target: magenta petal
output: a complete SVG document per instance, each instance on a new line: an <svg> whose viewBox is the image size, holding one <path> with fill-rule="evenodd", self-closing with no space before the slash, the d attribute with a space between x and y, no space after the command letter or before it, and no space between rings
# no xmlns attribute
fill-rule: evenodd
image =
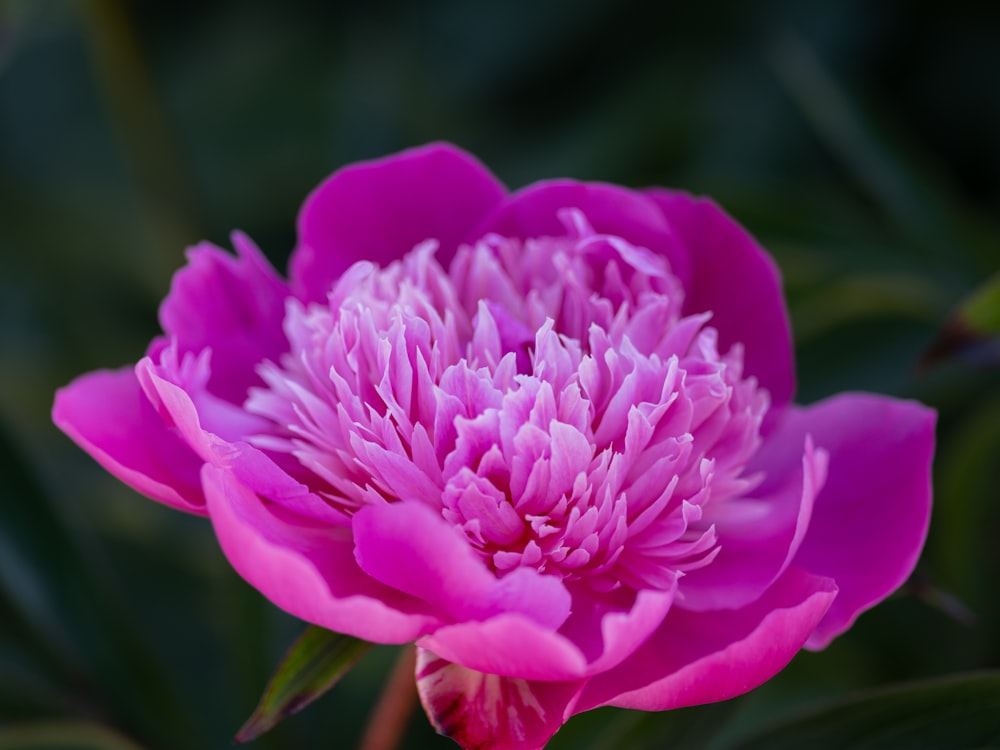
<svg viewBox="0 0 1000 750"><path fill-rule="evenodd" d="M797 568L791 568L759 599L743 609L723 609L701 613L673 608L658 631L617 668L593 678L584 691L576 708L581 711L604 705L659 711L724 700L744 693L758 686L779 672L796 654L829 607L836 594L836 587L832 580L808 574Z"/></svg>
<svg viewBox="0 0 1000 750"><path fill-rule="evenodd" d="M789 320L784 303L779 272L772 259L744 229L709 199L697 198L681 192L654 189L647 193L658 205L687 248L691 266L691 278L686 287L685 314L712 311L711 325L719 331L720 350L725 351L738 342L744 345L744 373L757 379L770 393L773 408L790 402L795 388L794 364Z"/></svg>
<svg viewBox="0 0 1000 750"><path fill-rule="evenodd" d="M575 592L571 614L559 632L577 646L588 658L587 675L605 671L617 665L638 647L661 623L674 601L677 585L675 579L669 588L663 591L642 590L635 594L630 607L624 608L612 607L608 601L612 595L595 595L579 589Z"/></svg>
<svg viewBox="0 0 1000 750"><path fill-rule="evenodd" d="M502 613L516 612L549 629L558 628L569 614L570 596L559 580L527 568L517 569L499 580L488 568L457 528L443 519L440 514L419 503L394 503L364 507L354 515L353 524L357 560L361 567L375 579L430 603L446 616L458 620L483 620Z"/></svg>
<svg viewBox="0 0 1000 750"><path fill-rule="evenodd" d="M700 611L721 608L740 608L754 600L781 575L794 558L809 526L816 495L823 485L827 468L827 454L813 448L812 441L803 436L796 452L794 442L786 444L783 436L771 435L747 467L746 473L752 475L759 471L765 473L765 480L748 497L733 500L722 506L717 518L708 514L707 519L715 522L720 544L720 551L710 565L692 571L683 578L683 596L677 606ZM774 454L782 455L782 462L774 461ZM798 461L789 457L797 453Z"/></svg>
<svg viewBox="0 0 1000 750"><path fill-rule="evenodd" d="M563 208L576 208L582 212L593 229L600 234L616 235L639 247L644 247L667 258L672 273L685 282L690 270L686 251L654 201L643 194L613 185L598 183L582 183L569 180L541 181L517 192L481 225L469 240L473 240L488 232L495 232L503 236L514 238L558 237L566 235L566 229L559 215Z"/></svg>
<svg viewBox="0 0 1000 750"><path fill-rule="evenodd" d="M167 425L205 462L214 463L219 461L214 447L221 442L218 435L204 428L193 398L194 394L184 387L189 384L174 382L147 356L140 360L135 367L135 376L160 419ZM176 378L178 373L168 373Z"/></svg>
<svg viewBox="0 0 1000 750"><path fill-rule="evenodd" d="M288 512L266 502L240 483L230 471L206 465L202 476L214 529L224 553L241 576L278 606L299 618L334 631L381 643L402 643L413 640L434 629L438 622L423 603L413 597L383 585L367 576L356 564L353 554L353 542L349 529L315 522Z"/></svg>
<svg viewBox="0 0 1000 750"><path fill-rule="evenodd" d="M931 464L935 440L935 412L917 403L866 394L842 394L806 408L790 410L777 429L791 446L807 433L830 453L828 478L816 501L812 521L794 563L813 573L834 578L841 592L807 645L819 649L851 625L858 615L888 595L906 580L916 563L927 533L931 504Z"/></svg>
<svg viewBox="0 0 1000 750"><path fill-rule="evenodd" d="M534 750L541 749L573 712L573 704L583 685L584 681L543 682L501 677L471 670L449 662L424 649L419 649L416 674L420 699L430 720L439 733L450 737L466 750Z"/></svg>
<svg viewBox="0 0 1000 750"><path fill-rule="evenodd" d="M448 660L480 672L548 681L575 680L607 670L622 661L658 627L669 608L674 594L672 590L663 592L640 591L631 608L624 610L603 606L578 594L573 602L572 614L561 630L554 632L518 614L499 615L484 622L469 622L446 626L421 640L420 645Z"/></svg>
<svg viewBox="0 0 1000 750"><path fill-rule="evenodd" d="M244 436L253 433L259 418L207 393L197 382L184 382L184 374L154 363L149 356L140 360L134 371L151 405L159 414L159 418L206 463L232 470L239 481L256 493L300 515L340 526L350 526L348 518L280 468L267 454L243 441Z"/></svg>
<svg viewBox="0 0 1000 750"><path fill-rule="evenodd" d="M587 672L587 660L578 648L565 637L519 613L497 615L483 622L473 621L444 626L421 640L418 645L433 651L449 661L457 663L476 671L506 676L550 681L581 679Z"/></svg>
<svg viewBox="0 0 1000 750"><path fill-rule="evenodd" d="M447 144L431 144L382 159L354 164L335 173L311 193L298 218L299 244L291 260L290 274L295 291L306 301L322 300L333 284L351 264L364 259L384 266L396 260L428 238L439 241L438 260L446 267L457 247L484 215L502 200L507 191L485 167L467 153Z"/></svg>
<svg viewBox="0 0 1000 750"><path fill-rule="evenodd" d="M249 238L234 232L233 241L238 253L236 257L209 243L203 243L188 250L188 264L174 275L169 294L161 305L159 313L163 329L177 344L179 353L199 352L208 347L213 352L211 380L208 387L214 394L232 403L243 404L248 386L260 383L254 367L265 359L277 359L287 347L282 329L285 301L289 293L288 288Z"/></svg>
<svg viewBox="0 0 1000 750"><path fill-rule="evenodd" d="M52 414L54 423L96 459L103 467L137 491L174 508L203 515L207 512L199 478L201 459L161 420L142 391L131 367L116 371L98 371L80 377L57 392Z"/></svg>

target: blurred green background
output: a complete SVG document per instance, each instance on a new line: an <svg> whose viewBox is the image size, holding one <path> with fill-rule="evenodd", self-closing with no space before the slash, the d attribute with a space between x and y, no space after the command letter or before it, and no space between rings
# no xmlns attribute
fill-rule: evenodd
<svg viewBox="0 0 1000 750"><path fill-rule="evenodd" d="M959 304L1000 269L1000 3L837 0L697 3L590 0L384 3L0 0L0 747L61 747L224 748L252 710L272 669L302 627L244 585L223 561L208 524L143 500L109 476L49 423L52 392L83 371L135 362L158 329L155 312L188 245L204 238L226 246L232 228L246 230L281 269L294 242L296 209L308 191L337 166L431 140L451 140L479 155L511 188L554 176L676 186L713 195L772 251L782 266L796 337L802 403L853 388L918 398L940 409L935 510L930 540L912 583L821 654L802 653L782 675L748 697L717 706L653 715L605 710L573 719L551 747L725 747L740 736L861 688L1000 667L1000 371L996 347L960 348L918 365ZM250 748L352 747L396 653L380 647L328 695ZM416 713L405 747L448 748ZM41 743L42 727L78 740Z"/></svg>

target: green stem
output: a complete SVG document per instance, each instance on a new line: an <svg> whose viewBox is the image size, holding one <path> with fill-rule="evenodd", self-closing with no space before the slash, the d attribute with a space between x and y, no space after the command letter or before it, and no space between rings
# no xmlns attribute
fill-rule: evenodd
<svg viewBox="0 0 1000 750"><path fill-rule="evenodd" d="M417 695L415 678L416 652L415 646L411 644L404 646L375 707L370 716L358 750L396 750L400 747L410 718L415 707Z"/></svg>

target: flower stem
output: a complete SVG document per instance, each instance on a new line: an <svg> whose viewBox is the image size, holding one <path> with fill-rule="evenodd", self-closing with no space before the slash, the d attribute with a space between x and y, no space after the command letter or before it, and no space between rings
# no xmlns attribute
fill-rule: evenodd
<svg viewBox="0 0 1000 750"><path fill-rule="evenodd" d="M378 702L370 716L359 746L359 750L396 750L401 744L407 725L416 703L416 688L415 675L416 655L414 646L411 644L404 646L386 683Z"/></svg>

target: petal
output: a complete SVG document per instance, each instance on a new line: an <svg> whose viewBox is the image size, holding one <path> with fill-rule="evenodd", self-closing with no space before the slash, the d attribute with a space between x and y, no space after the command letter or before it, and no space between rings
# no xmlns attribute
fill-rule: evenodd
<svg viewBox="0 0 1000 750"><path fill-rule="evenodd" d="M606 595L596 595L579 589L574 592L572 613L559 632L577 646L589 658L586 674L591 675L606 671L615 666L628 656L657 629L670 609L676 594L677 583L675 578L671 587L663 591L643 590L633 595L631 602L624 606L612 600L617 593L620 597L624 592L616 592Z"/></svg>
<svg viewBox="0 0 1000 750"><path fill-rule="evenodd" d="M180 354L212 349L213 365L209 389L216 395L233 403L242 404L249 386L261 383L255 371L256 365L266 359L276 360L287 348L282 328L285 303L289 290L260 252L245 235L235 233L232 238L239 256L234 256L207 242L188 249L188 264L174 275L169 294L161 305L159 315L163 330L177 343Z"/></svg>
<svg viewBox="0 0 1000 750"><path fill-rule="evenodd" d="M140 360L135 367L135 375L150 403L166 425L173 429L202 460L211 463L219 463L215 447L221 443L238 440L247 434L246 426L259 419L230 404L208 394L204 386L205 372L193 377L190 368L175 367L172 363L157 364L148 356Z"/></svg>
<svg viewBox="0 0 1000 750"><path fill-rule="evenodd" d="M803 645L834 599L836 587L832 580L811 575L793 567L789 569L761 598L744 608L701 612L673 608L655 634L618 667L593 678L584 690L576 707L577 711L608 705L659 711L725 700L753 689L779 672Z"/></svg>
<svg viewBox="0 0 1000 750"><path fill-rule="evenodd" d="M685 282L689 273L687 253L654 201L643 194L613 185L598 183L582 183L569 180L555 180L537 183L515 193L478 227L477 231L467 239L474 240L491 231L510 238L557 237L567 234L559 214L562 209L575 208L580 210L596 233L618 236L637 246L665 256L673 274Z"/></svg>
<svg viewBox="0 0 1000 750"><path fill-rule="evenodd" d="M114 475L139 492L177 509L205 515L205 499L200 485L199 472L202 462L180 437L163 422L143 393L131 367L115 371L98 371L80 377L57 392L52 414L55 424Z"/></svg>
<svg viewBox="0 0 1000 750"><path fill-rule="evenodd" d="M772 406L781 406L791 401L795 387L794 364L790 326L785 306L778 269L768 253L735 221L710 200L672 191L653 189L646 194L658 204L663 214L687 247L692 276L686 286L685 315L708 311L713 313L711 325L718 330L720 350L725 351L738 342L744 345L744 373L755 377L770 393Z"/></svg>
<svg viewBox="0 0 1000 750"><path fill-rule="evenodd" d="M291 260L290 274L295 291L306 301L323 300L335 280L353 263L365 259L384 266L401 257L426 239L438 240L438 260L445 268L461 241L506 194L504 187L474 157L448 144L432 144L378 160L353 164L333 174L308 197L298 218L299 244Z"/></svg>
<svg viewBox="0 0 1000 750"><path fill-rule="evenodd" d="M353 554L354 545L348 528L331 526L298 516L266 502L238 481L233 473L227 469L205 465L202 475L209 511L218 540L227 558L239 574L277 606L299 618L334 631L381 643L405 643L435 629L439 622L418 599L374 581L358 567Z"/></svg>
<svg viewBox="0 0 1000 750"><path fill-rule="evenodd" d="M417 660L417 684L421 702L432 724L439 733L450 737L466 750L489 748L496 750L534 750L542 748L573 712L573 704L583 685L584 681L558 682L540 682L481 673L449 662L424 649L419 649Z"/></svg>
<svg viewBox="0 0 1000 750"><path fill-rule="evenodd" d="M854 622L858 615L886 597L907 579L919 557L927 532L931 506L931 463L934 449L936 412L917 403L866 394L843 394L814 405L789 411L779 429L792 443L807 433L830 454L828 479L816 501L809 529L793 564L836 580L840 593L807 645L811 648L822 648Z"/></svg>
<svg viewBox="0 0 1000 750"><path fill-rule="evenodd" d="M587 672L587 660L581 651L567 638L519 613L498 614L485 621L473 621L444 626L419 641L420 646L433 651L449 661L479 672L526 679L552 681L581 679Z"/></svg>
<svg viewBox="0 0 1000 750"><path fill-rule="evenodd" d="M239 481L254 492L298 514L334 525L345 526L350 523L343 514L284 471L264 452L242 440L266 427L259 418L207 392L204 387L205 375L192 374L168 361L177 350L170 346L161 355L161 365L155 365L149 356L137 363L135 373L151 405L159 414L159 419L187 444L203 461L211 465L232 470Z"/></svg>
<svg viewBox="0 0 1000 750"><path fill-rule="evenodd" d="M771 435L746 468L747 476L763 472L766 479L752 492L752 496L720 503L717 510L710 504L701 521L715 524L720 546L719 552L709 565L689 572L682 581L678 605L688 609L702 611L710 609L743 607L754 600L781 575L793 559L809 527L815 499L826 477L827 457L826 452L814 448L809 436L798 435L786 443L786 435Z"/></svg>
<svg viewBox="0 0 1000 750"><path fill-rule="evenodd" d="M571 616L557 632L517 614L500 615L483 622L466 622L444 627L421 640L420 645L446 659L479 672L526 679L552 681L575 680L605 671L619 663L635 650L661 623L673 598L672 590L662 592L642 591L625 606L615 602L599 601L578 591L574 596Z"/></svg>
<svg viewBox="0 0 1000 750"><path fill-rule="evenodd" d="M440 513L422 504L404 502L364 507L354 515L353 524L357 560L362 569L377 580L428 602L453 621L484 620L502 613L515 612L549 630L557 629L569 614L570 596L559 580L522 567L499 580L488 568L480 556L470 547L463 534L441 517Z"/></svg>

